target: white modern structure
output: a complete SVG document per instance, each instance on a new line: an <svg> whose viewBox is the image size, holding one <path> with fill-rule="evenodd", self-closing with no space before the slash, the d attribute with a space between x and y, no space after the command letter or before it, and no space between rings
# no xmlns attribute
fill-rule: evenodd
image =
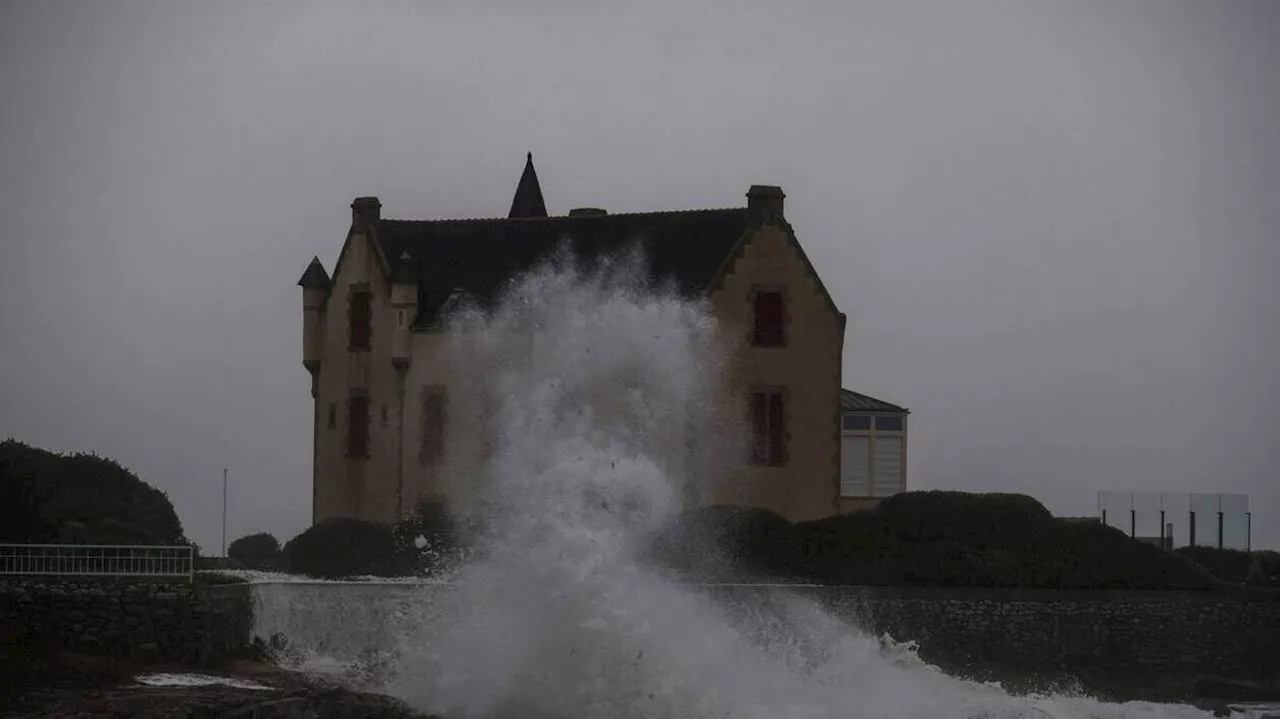
<svg viewBox="0 0 1280 719"><path fill-rule="evenodd" d="M1105 491L1098 493L1098 516L1104 523L1121 530L1132 537L1168 548L1191 546L1205 546L1249 551L1251 547L1251 516L1247 494L1165 492Z"/></svg>

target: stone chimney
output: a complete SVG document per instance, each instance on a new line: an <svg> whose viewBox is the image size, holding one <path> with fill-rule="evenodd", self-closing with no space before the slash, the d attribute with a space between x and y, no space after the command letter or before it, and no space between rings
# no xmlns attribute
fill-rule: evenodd
<svg viewBox="0 0 1280 719"><path fill-rule="evenodd" d="M779 218L783 216L785 195L781 187L765 185L752 185L746 194L748 201L748 211L752 216L762 219Z"/></svg>
<svg viewBox="0 0 1280 719"><path fill-rule="evenodd" d="M358 197L351 204L353 225L357 226L369 223L376 223L380 218L381 203L377 197Z"/></svg>

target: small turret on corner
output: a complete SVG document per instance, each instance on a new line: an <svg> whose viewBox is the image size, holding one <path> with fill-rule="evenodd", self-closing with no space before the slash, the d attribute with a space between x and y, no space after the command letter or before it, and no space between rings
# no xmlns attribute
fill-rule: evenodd
<svg viewBox="0 0 1280 719"><path fill-rule="evenodd" d="M297 284L303 289L304 328L303 343L303 365L315 377L320 365L322 346L323 315L331 286L331 279L317 257L313 257Z"/></svg>
<svg viewBox="0 0 1280 719"><path fill-rule="evenodd" d="M408 367L411 356L411 327L415 319L418 299L418 268L417 263L406 250L393 264L391 276L391 303L395 317L395 325L392 344L392 364L398 368Z"/></svg>

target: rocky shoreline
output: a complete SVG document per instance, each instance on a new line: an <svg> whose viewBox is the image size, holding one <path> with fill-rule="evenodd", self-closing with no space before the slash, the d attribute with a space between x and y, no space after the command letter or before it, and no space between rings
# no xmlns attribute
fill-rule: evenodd
<svg viewBox="0 0 1280 719"><path fill-rule="evenodd" d="M133 717L155 719L166 717L221 717L247 719L434 719L384 695L362 692L314 677L291 672L255 661L233 661L202 670L175 664L128 662L113 658L69 653L40 658L0 656L0 718L21 717L31 719ZM1189 704L1224 717L1232 706L1257 703L1280 706L1280 687L1214 679L1183 681L1132 678L1122 683L1113 678L1091 677L1075 683L1073 688L1109 702L1142 701ZM229 680L231 684L198 684L150 686L140 682L137 677L164 673L216 677ZM1071 690L1073 686L1005 676L1003 686L1017 693L1048 689ZM1280 710L1256 716L1280 719Z"/></svg>
<svg viewBox="0 0 1280 719"><path fill-rule="evenodd" d="M204 669L162 664L142 664L95 656L69 654L39 659L0 657L0 713L3 718L49 719L75 717L79 719L120 718L157 719L173 717L248 719L432 719L387 696L354 691L331 683L254 662L238 661ZM189 677L194 675L228 679L232 684L184 684L152 686L139 682L136 677L164 673Z"/></svg>

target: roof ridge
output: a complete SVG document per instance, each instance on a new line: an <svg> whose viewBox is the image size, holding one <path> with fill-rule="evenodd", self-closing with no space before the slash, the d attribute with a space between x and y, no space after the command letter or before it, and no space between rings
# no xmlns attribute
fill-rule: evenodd
<svg viewBox="0 0 1280 719"><path fill-rule="evenodd" d="M400 218L380 218L380 222L431 224L481 222L527 222L532 223L559 220L568 220L597 219L615 217L639 217L665 215L684 215L702 213L744 211L748 208L740 207L703 208L615 213L600 215L575 216L571 215L555 215L543 217L504 217L500 216L422 219Z"/></svg>

